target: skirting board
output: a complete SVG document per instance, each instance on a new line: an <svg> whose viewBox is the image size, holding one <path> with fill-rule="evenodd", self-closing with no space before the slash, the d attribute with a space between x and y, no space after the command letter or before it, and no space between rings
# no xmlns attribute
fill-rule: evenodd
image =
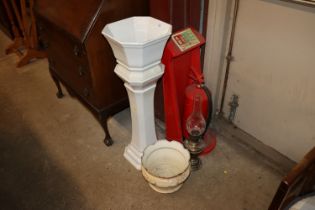
<svg viewBox="0 0 315 210"><path fill-rule="evenodd" d="M237 140L237 143L247 148L252 149L264 157L271 162L274 168L282 174L287 174L292 168L296 163L296 162L290 159L269 146L266 145L254 137L240 129L231 123L230 123L225 119L221 117L215 120L214 127L218 134L224 137L228 141L233 141Z"/></svg>
<svg viewBox="0 0 315 210"><path fill-rule="evenodd" d="M254 137L243 131L227 121L226 119L221 117L214 119L210 126L218 135L223 137L227 141L247 148L253 150L262 156L269 162L270 162L272 167L281 174L285 175L291 170L296 163L292 160L280 153L274 149L266 145ZM157 133L158 139L163 138L163 133L165 133L165 125L163 121L156 119L155 120Z"/></svg>

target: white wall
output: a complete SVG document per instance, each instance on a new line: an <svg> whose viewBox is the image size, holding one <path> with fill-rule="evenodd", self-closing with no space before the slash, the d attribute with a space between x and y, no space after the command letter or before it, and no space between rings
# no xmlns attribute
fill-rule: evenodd
<svg viewBox="0 0 315 210"><path fill-rule="evenodd" d="M238 94L240 98L240 105L237 111L235 124L264 143L274 148L290 158L297 161L315 144L315 9L276 0L240 0L240 8L236 31L234 50L233 54L235 58L231 65L226 102L228 102L231 94ZM224 59L226 44L222 39L219 54L208 45L206 49L205 70L207 83L218 98L222 92L222 80L224 69ZM215 26L221 25L221 31L215 35L227 38L225 28L231 18L228 6L234 3L228 0L225 9L220 9L214 12L209 10L209 24L211 24L211 15L220 16L225 20L210 25L208 36L215 31ZM212 55L220 57L221 64L216 66L210 63ZM208 44L214 46L210 37L207 38ZM225 104L224 111L228 112L229 107Z"/></svg>

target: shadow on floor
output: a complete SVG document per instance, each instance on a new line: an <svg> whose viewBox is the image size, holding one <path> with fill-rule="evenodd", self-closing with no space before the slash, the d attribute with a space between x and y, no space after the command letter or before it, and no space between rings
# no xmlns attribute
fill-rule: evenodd
<svg viewBox="0 0 315 210"><path fill-rule="evenodd" d="M23 116L18 112L0 91L0 183L0 201L1 209L68 209L89 209L86 205L85 199L73 181L62 169L58 168L58 164L54 161L40 144L37 138L23 121Z"/></svg>

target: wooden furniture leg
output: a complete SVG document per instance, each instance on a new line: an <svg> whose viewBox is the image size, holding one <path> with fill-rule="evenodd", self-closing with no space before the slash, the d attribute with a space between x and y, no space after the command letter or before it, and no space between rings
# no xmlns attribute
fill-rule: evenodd
<svg viewBox="0 0 315 210"><path fill-rule="evenodd" d="M14 13L19 26L20 30L22 33L23 43L25 48L28 49L29 47L28 35L24 26L22 18L23 18L22 14L21 14L19 9L18 8L17 4L15 0L12 0L11 2ZM19 3L21 6L21 12L25 11L25 7L24 9L25 3L25 1L22 2L19 2ZM22 4L23 2L24 2L24 4Z"/></svg>
<svg viewBox="0 0 315 210"><path fill-rule="evenodd" d="M57 92L56 94L57 98L62 98L64 95L62 91L62 90L59 79L52 74L50 70L50 72L51 76L56 86L58 91Z"/></svg>
<svg viewBox="0 0 315 210"><path fill-rule="evenodd" d="M21 67L29 63L32 59L41 58L46 58L47 56L46 52L32 49L28 49L21 58L18 62L17 65L17 67Z"/></svg>
<svg viewBox="0 0 315 210"><path fill-rule="evenodd" d="M29 0L29 11L30 15L27 14L27 6L25 0L15 1L17 0L11 0L9 5L9 0L4 0L3 2L6 9L15 38L14 37L14 42L7 47L5 52L7 54L15 52L21 57L17 64L17 67L21 67L27 64L32 60L36 58L46 58L47 54L43 51L38 50L39 46L38 45L38 40L36 27L36 23L33 11L34 0ZM19 26L19 30L15 24L15 18ZM20 49L24 48L25 52L21 53ZM19 35L21 30L22 35L23 36ZM12 7L13 13L11 10Z"/></svg>
<svg viewBox="0 0 315 210"><path fill-rule="evenodd" d="M113 141L111 137L108 129L108 125L107 122L110 116L111 115L106 114L105 115L100 117L100 121L101 125L102 126L105 133L105 135L104 142L106 146L111 146L113 143Z"/></svg>
<svg viewBox="0 0 315 210"><path fill-rule="evenodd" d="M13 41L13 43L6 47L5 51L5 55L6 53L7 55L12 53L16 53L20 58L23 54L18 50L23 47L23 43L24 43L22 38L20 37L15 37Z"/></svg>
<svg viewBox="0 0 315 210"><path fill-rule="evenodd" d="M20 56L23 54L18 50L24 46L23 38L22 38L16 25L15 24L14 18L11 10L10 7L8 0L3 0L3 3L8 17L10 22L14 37L13 43L8 46L5 50L5 53L8 54L15 52Z"/></svg>

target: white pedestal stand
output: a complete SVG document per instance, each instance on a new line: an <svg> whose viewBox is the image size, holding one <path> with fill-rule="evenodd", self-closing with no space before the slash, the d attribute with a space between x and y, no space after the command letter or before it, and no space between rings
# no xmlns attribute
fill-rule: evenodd
<svg viewBox="0 0 315 210"><path fill-rule="evenodd" d="M141 159L144 149L149 145L153 144L157 141L155 129L154 114L154 93L156 85L156 81L164 74L164 67L160 60L167 40L171 33L171 25L150 17L134 17L119 21L106 25L102 32L107 39L111 46L118 63L115 68L115 73L122 79L127 90L130 104L132 123L132 136L130 144L125 149L124 156L136 169L141 170Z"/></svg>
<svg viewBox="0 0 315 210"><path fill-rule="evenodd" d="M158 64L155 66L148 69L143 72L137 72L128 70L127 68L119 64L115 67L115 73L122 79L126 82L124 84L127 90L130 104L131 115L132 121L132 136L130 144L125 148L124 156L136 169L141 170L141 160L142 154L145 148L149 145L153 144L157 141L155 129L154 114L154 94L156 85L156 81L161 77L164 72L164 67L162 64Z"/></svg>

